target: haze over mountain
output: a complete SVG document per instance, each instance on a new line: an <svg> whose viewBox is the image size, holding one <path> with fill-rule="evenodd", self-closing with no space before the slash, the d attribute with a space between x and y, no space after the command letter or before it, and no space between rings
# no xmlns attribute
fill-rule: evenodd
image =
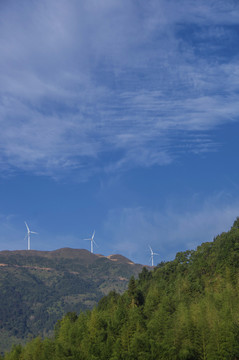
<svg viewBox="0 0 239 360"><path fill-rule="evenodd" d="M62 248L54 251L37 251L33 250L5 251L0 251L0 351L6 350L12 343L25 340L28 336L46 335L51 333L57 320L61 318L67 311L81 311L90 309L106 294L113 289L120 293L126 289L129 280L132 275L137 276L143 265L135 264L121 255L112 255L107 257L91 253L83 249Z"/></svg>

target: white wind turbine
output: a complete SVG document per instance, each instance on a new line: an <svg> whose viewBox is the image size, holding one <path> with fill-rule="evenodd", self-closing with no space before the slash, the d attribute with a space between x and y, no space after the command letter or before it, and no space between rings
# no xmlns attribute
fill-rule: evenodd
<svg viewBox="0 0 239 360"><path fill-rule="evenodd" d="M154 265L154 255L160 255L157 253L153 252L153 251L150 245L149 244L150 254L151 252L150 260L153 267Z"/></svg>
<svg viewBox="0 0 239 360"><path fill-rule="evenodd" d="M37 232L31 231L30 230L26 222L25 223L27 229L27 233L25 237L25 240L27 237L28 241L28 250L30 250L30 234L39 234Z"/></svg>
<svg viewBox="0 0 239 360"><path fill-rule="evenodd" d="M94 231L91 238L83 239L86 240L87 240L91 241L91 253L93 253L93 244L97 245L95 241L94 242L95 231L94 229Z"/></svg>

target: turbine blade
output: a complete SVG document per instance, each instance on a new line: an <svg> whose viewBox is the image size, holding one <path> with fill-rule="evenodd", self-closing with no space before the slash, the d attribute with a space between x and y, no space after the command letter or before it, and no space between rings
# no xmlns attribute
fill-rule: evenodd
<svg viewBox="0 0 239 360"><path fill-rule="evenodd" d="M98 248L99 246L98 245L95 241L94 239L93 242Z"/></svg>
<svg viewBox="0 0 239 360"><path fill-rule="evenodd" d="M37 234L39 233L32 231L30 231L30 232L30 233Z"/></svg>
<svg viewBox="0 0 239 360"><path fill-rule="evenodd" d="M94 239L95 233L95 229L92 236L92 241Z"/></svg>
<svg viewBox="0 0 239 360"><path fill-rule="evenodd" d="M28 226L26 222L25 223L28 233L30 231Z"/></svg>

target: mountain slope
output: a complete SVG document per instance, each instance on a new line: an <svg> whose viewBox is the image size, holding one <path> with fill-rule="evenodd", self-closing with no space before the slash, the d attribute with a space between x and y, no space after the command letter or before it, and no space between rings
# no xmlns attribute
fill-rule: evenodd
<svg viewBox="0 0 239 360"><path fill-rule="evenodd" d="M126 289L129 278L133 275L137 275L143 266L132 262L128 259L118 255L113 255L107 258L101 255L92 254L86 250L66 248L48 252L40 251L0 251L0 341L1 351L5 350L9 345L5 346L7 339L11 338L10 343L20 339L25 339L30 336L35 336L39 334L46 335L52 331L57 320L61 318L67 311L74 311L78 312L82 310L91 309L99 300L103 296L113 289L120 292Z"/></svg>
<svg viewBox="0 0 239 360"><path fill-rule="evenodd" d="M5 355L4 360L16 360L32 358L39 360L45 359L58 360L62 359L83 360L96 359L101 360L202 360L232 360L239 359L239 219L237 219L229 232L216 237L212 242L205 243L198 247L196 251L187 251L178 253L173 261L159 264L151 273L144 267L137 281L131 276L127 291L120 295L113 291L107 296L100 300L98 306L90 312L82 313L78 316L74 313L68 313L56 326L54 340L36 338L23 348L19 346L13 349L11 353Z"/></svg>

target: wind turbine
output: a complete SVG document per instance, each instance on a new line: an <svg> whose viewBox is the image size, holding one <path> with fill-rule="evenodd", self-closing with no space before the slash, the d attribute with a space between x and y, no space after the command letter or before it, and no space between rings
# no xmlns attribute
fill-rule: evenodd
<svg viewBox="0 0 239 360"><path fill-rule="evenodd" d="M39 234L37 232L31 231L30 230L26 222L25 223L27 229L27 233L25 237L25 239L28 238L28 250L30 250L30 234Z"/></svg>
<svg viewBox="0 0 239 360"><path fill-rule="evenodd" d="M160 255L157 253L153 252L153 251L150 245L149 246L150 251L151 255L150 258L152 265L153 267L154 265L154 255Z"/></svg>
<svg viewBox="0 0 239 360"><path fill-rule="evenodd" d="M91 241L91 253L93 253L93 244L97 245L95 241L94 242L95 231L94 229L94 231L91 238L83 239L86 240L87 240Z"/></svg>

